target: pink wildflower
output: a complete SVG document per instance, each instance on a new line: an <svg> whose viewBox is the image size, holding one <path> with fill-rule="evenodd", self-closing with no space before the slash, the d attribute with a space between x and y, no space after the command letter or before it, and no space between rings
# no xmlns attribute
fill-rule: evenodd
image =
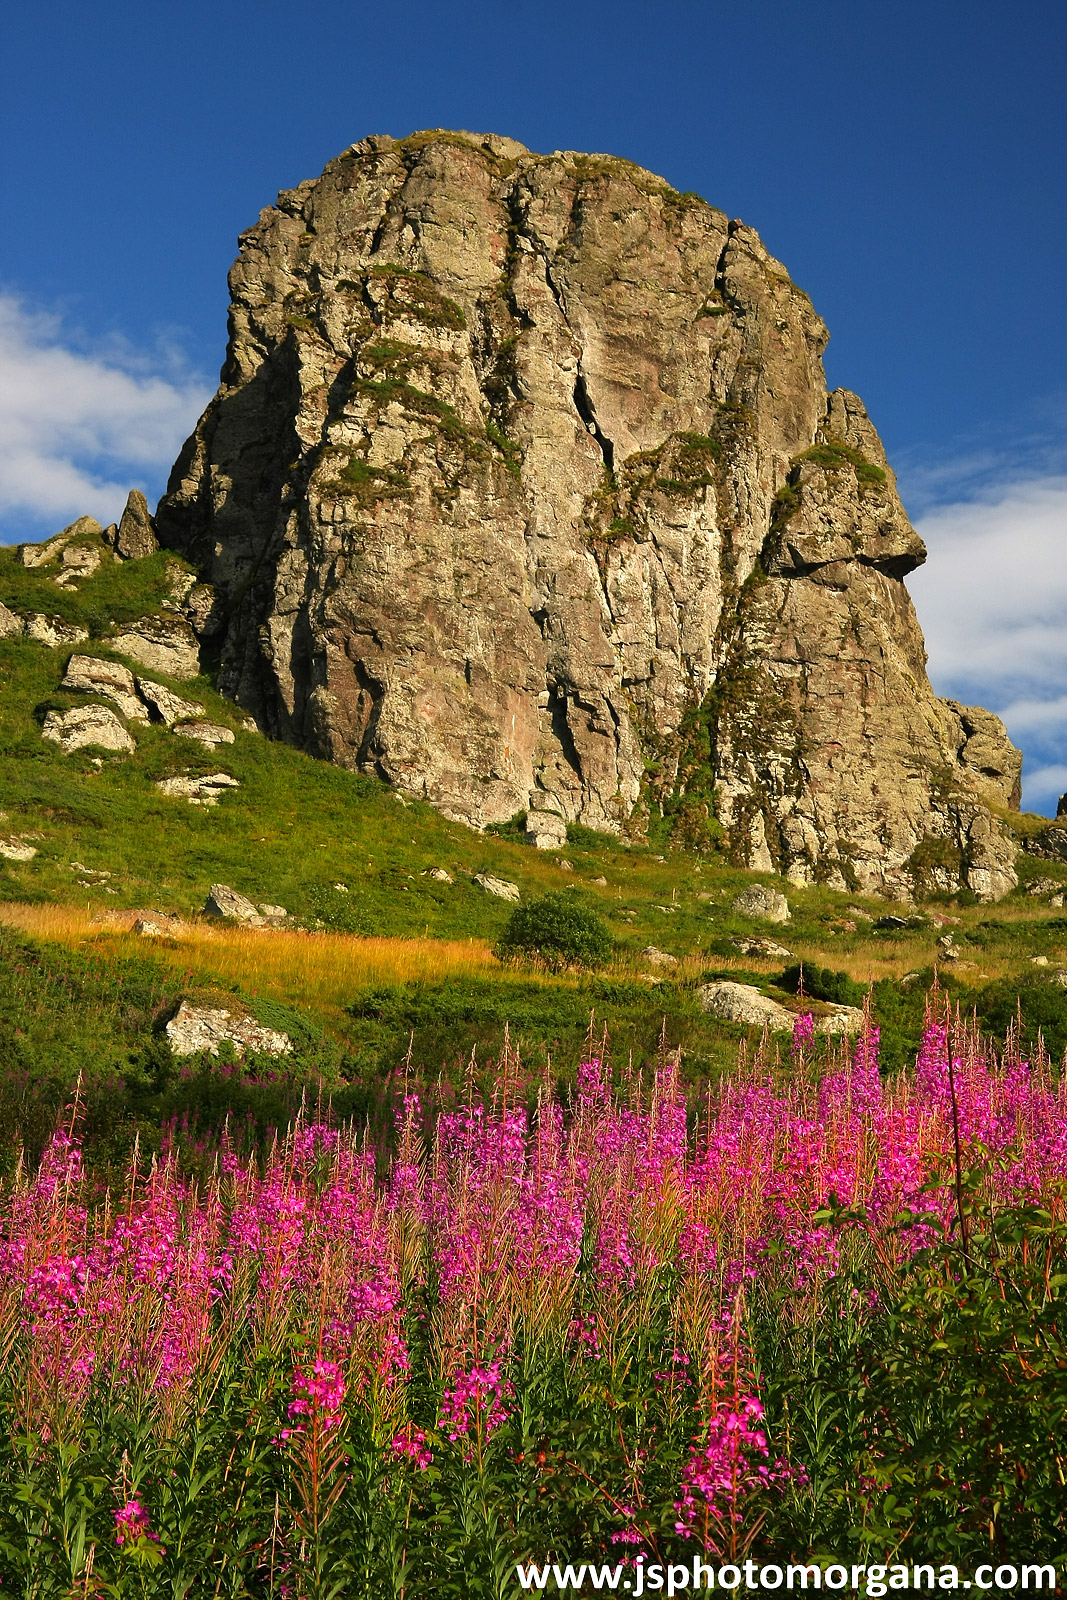
<svg viewBox="0 0 1067 1600"><path fill-rule="evenodd" d="M126 1502L124 1506L112 1513L116 1524L116 1544L121 1547L126 1544L133 1545L142 1537L159 1544L158 1536L151 1530L149 1523L149 1515L136 1496Z"/></svg>

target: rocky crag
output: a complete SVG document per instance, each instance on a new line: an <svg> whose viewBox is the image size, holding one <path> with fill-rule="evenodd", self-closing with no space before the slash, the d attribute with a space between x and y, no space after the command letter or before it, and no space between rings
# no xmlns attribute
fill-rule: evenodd
<svg viewBox="0 0 1067 1600"><path fill-rule="evenodd" d="M181 454L156 517L159 540L193 560L213 587L221 685L269 733L347 767L373 772L475 827L527 810L638 834L652 806L667 809L679 839L701 846L719 832L736 861L790 878L899 895L963 886L994 900L1014 885L1013 848L997 814L1018 805L1020 758L993 715L934 697L926 675L923 641L903 579L924 557L874 429L856 395L827 391L820 357L828 334L810 302L750 228L624 160L565 152L539 157L508 138L437 132L365 139L260 214L231 272L230 340L220 388Z"/></svg>

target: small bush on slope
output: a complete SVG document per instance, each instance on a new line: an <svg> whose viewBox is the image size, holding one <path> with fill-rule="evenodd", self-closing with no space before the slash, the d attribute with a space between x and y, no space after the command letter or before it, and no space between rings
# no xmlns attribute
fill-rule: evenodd
<svg viewBox="0 0 1067 1600"><path fill-rule="evenodd" d="M610 958L614 946L611 934L600 916L573 891L552 891L524 906L519 906L511 915L497 946L497 954L503 959L518 955L537 955L551 967L579 966L592 967L605 964Z"/></svg>

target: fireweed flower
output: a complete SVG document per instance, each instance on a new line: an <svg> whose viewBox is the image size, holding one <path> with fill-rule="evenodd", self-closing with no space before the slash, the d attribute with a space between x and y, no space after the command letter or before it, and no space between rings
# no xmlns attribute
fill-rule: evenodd
<svg viewBox="0 0 1067 1600"><path fill-rule="evenodd" d="M685 1538L695 1537L698 1522L706 1516L720 1526L742 1522L746 1502L757 1490L784 1485L799 1474L780 1459L769 1465L769 1449L766 1434L758 1425L763 1416L763 1406L755 1397L743 1396L734 1407L724 1402L709 1419L706 1442L692 1448L681 1483L681 1498L674 1504L679 1516L674 1529Z"/></svg>
<svg viewBox="0 0 1067 1600"><path fill-rule="evenodd" d="M798 1059L804 1060L814 1044L815 1032L814 1016L810 1013L804 1013L796 1017L793 1029L791 1049L791 1055L794 1060Z"/></svg>
<svg viewBox="0 0 1067 1600"><path fill-rule="evenodd" d="M501 1376L499 1361L494 1361L484 1367L474 1366L456 1376L451 1387L444 1390L438 1426L444 1430L451 1442L469 1438L471 1434L479 1431L483 1440L487 1440L508 1418L510 1413L504 1402L514 1394L513 1386Z"/></svg>
<svg viewBox="0 0 1067 1600"><path fill-rule="evenodd" d="M427 1442L427 1436L423 1430L409 1428L407 1432L394 1436L391 1442L391 1448L395 1456L409 1459L421 1471L425 1471L433 1461L432 1451Z"/></svg>
<svg viewBox="0 0 1067 1600"><path fill-rule="evenodd" d="M294 1396L287 1408L287 1416L294 1425L281 1431L279 1441L286 1441L307 1431L300 1419L314 1422L325 1431L338 1427L343 1420L342 1409L345 1393L345 1385L340 1366L333 1361L318 1359L309 1371L299 1368L294 1371L290 1389Z"/></svg>
<svg viewBox="0 0 1067 1600"><path fill-rule="evenodd" d="M115 1537L117 1546L134 1545L142 1536L158 1544L158 1536L150 1528L149 1515L138 1498L134 1497L113 1513L116 1526Z"/></svg>

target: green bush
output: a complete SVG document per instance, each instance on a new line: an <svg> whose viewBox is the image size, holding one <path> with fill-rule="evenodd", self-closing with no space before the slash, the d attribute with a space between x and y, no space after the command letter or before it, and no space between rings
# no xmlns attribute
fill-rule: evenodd
<svg viewBox="0 0 1067 1600"><path fill-rule="evenodd" d="M785 969L779 982L780 987L794 994L799 992L802 977L804 992L814 999L836 1004L859 1006L863 1003L865 989L849 977L846 972L824 968L815 965L799 964Z"/></svg>
<svg viewBox="0 0 1067 1600"><path fill-rule="evenodd" d="M604 965L611 956L613 945L611 934L600 916L572 890L550 892L527 905L519 906L511 915L496 948L497 955L502 959L524 954L535 954L552 967Z"/></svg>

